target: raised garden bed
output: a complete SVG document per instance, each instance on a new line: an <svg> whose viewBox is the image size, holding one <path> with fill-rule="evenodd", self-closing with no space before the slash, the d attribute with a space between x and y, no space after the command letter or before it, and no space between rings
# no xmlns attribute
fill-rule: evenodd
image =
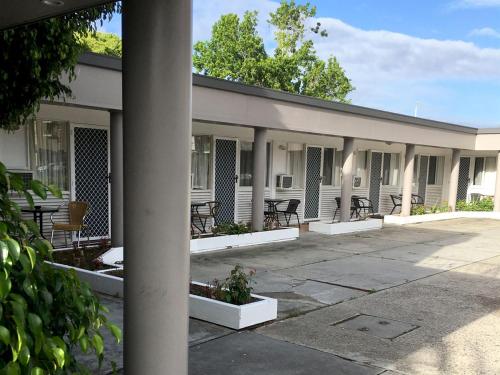
<svg viewBox="0 0 500 375"><path fill-rule="evenodd" d="M352 233L364 231L381 229L383 225L383 219L369 219L365 220L346 222L309 222L309 231L316 232L329 235L334 235Z"/></svg>
<svg viewBox="0 0 500 375"><path fill-rule="evenodd" d="M191 317L203 320L234 329L241 329L259 324L276 319L277 315L277 300L272 298L267 297L254 294L250 294L252 298L251 302L243 305L236 305L197 295L189 294L189 313ZM192 286L203 288L208 287L207 284L192 281Z"/></svg>
<svg viewBox="0 0 500 375"><path fill-rule="evenodd" d="M455 219L463 218L486 219L500 220L500 212L495 212L487 211L489 212L471 211L458 211L454 212L448 212L440 213L417 215L406 216L394 215L386 215L384 218L384 224L402 225L436 221Z"/></svg>

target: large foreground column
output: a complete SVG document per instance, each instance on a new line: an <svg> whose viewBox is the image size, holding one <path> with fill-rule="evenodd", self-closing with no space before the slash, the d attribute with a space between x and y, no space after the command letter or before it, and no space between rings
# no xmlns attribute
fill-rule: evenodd
<svg viewBox="0 0 500 375"><path fill-rule="evenodd" d="M192 80L191 50L192 2L188 0L125 0L123 4L123 51L124 166L125 272L125 373L132 375L183 375L187 374L188 330L189 228L191 125L191 102Z"/></svg>
<svg viewBox="0 0 500 375"><path fill-rule="evenodd" d="M111 247L123 247L123 125L123 115L121 111L112 111L110 115L111 141Z"/></svg>
<svg viewBox="0 0 500 375"><path fill-rule="evenodd" d="M455 211L456 207L458 188L460 162L461 150L457 149L453 149L452 155L451 166L451 170L449 186L448 205L452 211Z"/></svg>
<svg viewBox="0 0 500 375"><path fill-rule="evenodd" d="M500 150L497 155L496 174L496 184L494 202L494 211L496 212L500 212Z"/></svg>
<svg viewBox="0 0 500 375"><path fill-rule="evenodd" d="M406 144L405 163L402 198L401 216L410 216L411 214L412 193L413 177L414 168L415 150L415 144Z"/></svg>
<svg viewBox="0 0 500 375"><path fill-rule="evenodd" d="M256 231L261 231L263 228L264 206L264 198L266 179L266 169L267 161L266 159L267 129L259 128L255 128L254 131L253 158L253 166L252 177L253 181L252 196L252 229Z"/></svg>
<svg viewBox="0 0 500 375"><path fill-rule="evenodd" d="M346 222L350 221L350 215L352 188L353 169L354 167L353 163L354 161L354 139L351 137L344 137L343 158L342 174L341 195L341 201L340 222Z"/></svg>

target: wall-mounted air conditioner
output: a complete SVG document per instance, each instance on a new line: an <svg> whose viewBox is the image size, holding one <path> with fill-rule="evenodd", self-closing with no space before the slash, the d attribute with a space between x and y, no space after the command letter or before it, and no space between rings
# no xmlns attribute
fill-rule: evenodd
<svg viewBox="0 0 500 375"><path fill-rule="evenodd" d="M293 176L291 175L277 175L277 181L276 188L281 189L292 189L293 185Z"/></svg>
<svg viewBox="0 0 500 375"><path fill-rule="evenodd" d="M362 177L358 176L353 176L353 187L355 188L359 188L361 185L362 181Z"/></svg>

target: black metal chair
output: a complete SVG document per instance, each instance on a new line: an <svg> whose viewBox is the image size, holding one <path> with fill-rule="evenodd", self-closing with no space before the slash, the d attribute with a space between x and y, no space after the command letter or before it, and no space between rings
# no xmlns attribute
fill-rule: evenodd
<svg viewBox="0 0 500 375"><path fill-rule="evenodd" d="M401 195L397 195L391 194L390 197L392 201L393 205L393 207L390 213L392 215L396 208L399 207L401 211L402 203L402 197Z"/></svg>
<svg viewBox="0 0 500 375"><path fill-rule="evenodd" d="M335 197L335 199L337 206L334 212L333 218L332 221L335 221L335 216L336 218L337 213L340 213L341 202L341 198L339 197ZM352 198L351 201L351 208L350 206L351 214L351 219L354 215L358 216L358 213L356 208L353 203Z"/></svg>
<svg viewBox="0 0 500 375"><path fill-rule="evenodd" d="M375 215L373 204L371 200L365 197L353 196L352 198L352 202L353 206L355 209L357 214L356 215L358 218L365 219L371 215Z"/></svg>
<svg viewBox="0 0 500 375"><path fill-rule="evenodd" d="M197 206L195 211L191 215L192 226L196 227L198 229L203 233L207 233L206 228L207 230L207 224L209 220L213 220L214 227L218 225L217 218L218 213L220 208L220 202L216 201L209 201L204 203L208 208L208 213L200 213ZM194 224L195 218L201 224L201 228ZM193 232L193 227L192 230Z"/></svg>
<svg viewBox="0 0 500 375"><path fill-rule="evenodd" d="M276 210L277 213L281 213L284 217L287 225L288 227L292 216L296 216L297 221L300 228L300 223L299 216L297 212L298 206L300 205L301 201L297 199L290 199L288 202L288 207L284 210Z"/></svg>
<svg viewBox="0 0 500 375"><path fill-rule="evenodd" d="M412 194L412 206L419 206L424 205L424 198L420 196L417 194Z"/></svg>

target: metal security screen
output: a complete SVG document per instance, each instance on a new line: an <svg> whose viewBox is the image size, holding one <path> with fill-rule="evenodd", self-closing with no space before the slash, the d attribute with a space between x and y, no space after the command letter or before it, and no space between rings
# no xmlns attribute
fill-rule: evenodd
<svg viewBox="0 0 500 375"><path fill-rule="evenodd" d="M321 156L322 150L318 147L307 147L307 158L306 181L305 197L304 216L305 219L315 219L319 217L319 200L320 194L321 172Z"/></svg>
<svg viewBox="0 0 500 375"><path fill-rule="evenodd" d="M382 161L382 154L377 152L372 152L371 156L370 179L370 187L369 198L372 202L375 213L379 211L380 187L381 183Z"/></svg>
<svg viewBox="0 0 500 375"><path fill-rule="evenodd" d="M470 178L469 179L470 163L470 159L471 158L467 157L460 158L459 171L458 187L457 194L457 201L462 200L466 200L467 198L468 189Z"/></svg>
<svg viewBox="0 0 500 375"><path fill-rule="evenodd" d="M75 179L74 192L76 201L85 201L89 203L89 212L86 219L90 237L96 238L109 236L109 202L108 145L108 131L103 129L74 127L74 175Z"/></svg>
<svg viewBox="0 0 500 375"><path fill-rule="evenodd" d="M236 141L232 140L218 139L216 141L215 166L215 200L220 202L221 206L217 218L219 223L233 223L235 216L235 204L236 182Z"/></svg>
<svg viewBox="0 0 500 375"><path fill-rule="evenodd" d="M425 200L427 184L429 157L427 156L421 156L420 159L419 173L418 186L418 195L421 197Z"/></svg>

